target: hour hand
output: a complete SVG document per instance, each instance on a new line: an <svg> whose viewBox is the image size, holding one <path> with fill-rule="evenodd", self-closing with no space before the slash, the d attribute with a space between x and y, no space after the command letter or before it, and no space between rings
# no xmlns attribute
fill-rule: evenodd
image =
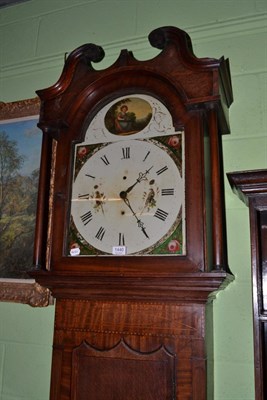
<svg viewBox="0 0 267 400"><path fill-rule="evenodd" d="M127 195L137 184L146 179L146 178L150 171L153 167L152 165L149 169L144 172L139 172L138 178L137 178L135 183L126 189L127 190L120 193L124 193L126 197ZM122 199L122 196L121 197Z"/></svg>

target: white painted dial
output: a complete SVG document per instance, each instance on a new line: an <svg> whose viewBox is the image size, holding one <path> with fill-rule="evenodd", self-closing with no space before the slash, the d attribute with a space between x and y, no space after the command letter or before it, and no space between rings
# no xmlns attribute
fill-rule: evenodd
<svg viewBox="0 0 267 400"><path fill-rule="evenodd" d="M174 231L177 226L179 213L183 200L183 182L174 156L169 148L155 140L129 140L125 139L95 148L91 155L80 169L73 183L71 213L75 228L88 246L98 250L98 254L112 254L114 246L124 246L127 255L140 254L147 254Z"/></svg>

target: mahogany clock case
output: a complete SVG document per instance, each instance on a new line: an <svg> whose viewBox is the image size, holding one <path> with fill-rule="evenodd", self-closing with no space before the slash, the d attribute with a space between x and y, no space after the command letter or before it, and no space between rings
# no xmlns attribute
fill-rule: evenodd
<svg viewBox="0 0 267 400"><path fill-rule="evenodd" d="M123 50L114 64L105 69L94 69L92 63L101 61L104 55L102 48L92 44L84 45L73 51L67 59L61 76L55 85L37 92L41 100L40 125L43 131L43 141L35 241L33 277L42 285L49 288L56 299L56 306L50 400L84 400L89 398L93 400L153 400L207 400L207 360L205 336L207 327L205 321L206 304L233 279L228 267L226 242L221 134L229 133L228 110L232 101L232 92L229 65L226 59L197 58L193 52L190 37L182 30L172 27L162 27L150 33L149 39L152 46L161 50L154 59L139 62L130 51ZM163 201L162 197L174 196L175 202L156 203L156 210L151 218L158 218L157 224L164 224L173 209L172 221L163 234L153 238L151 246L137 249L137 254L125 255L92 254L92 250L106 253L107 246L99 249L96 240L104 240L109 227L101 222L98 228L92 224L105 205L96 198L86 211L71 212L76 197L89 202L91 190L82 191L82 184L75 180L83 171L83 166L78 167L77 154L82 154L85 166L90 164L89 180L106 167L111 168L110 179L117 179L117 172L123 164L113 164L113 154L102 153L103 145L110 149L112 143L129 167L129 152L133 158L146 149L145 156L157 146L164 152L165 164L155 167L155 177L149 164L141 169L142 161L132 162L130 170L134 170L133 181L117 190L116 201L131 211L131 223L136 224L136 235L144 235L149 225L140 207L137 215L132 195L140 190L143 197L145 185L158 185L148 203ZM130 129L119 139L128 145L122 148L105 117L117 102L135 98L144 99L152 108L151 116L141 128ZM75 245L70 248L71 215L94 229L96 239L80 228L75 231ZM166 167L173 170L177 180L181 177L183 193L178 198L178 185L169 183L164 187ZM164 130L159 127L155 111L163 113ZM180 250L175 246L160 247L173 240L183 242ZM92 143L94 135L99 139L102 134L108 138L108 142ZM119 245L123 245L123 238L128 239L128 228L124 228ZM95 164L88 151L100 155ZM178 143L183 147L178 150L170 144ZM176 218L181 210L181 224ZM134 151L137 139L139 151ZM107 182L103 172L101 180ZM128 178L129 171L122 176ZM94 165L101 166L93 171ZM212 368L209 374L212 381Z"/></svg>

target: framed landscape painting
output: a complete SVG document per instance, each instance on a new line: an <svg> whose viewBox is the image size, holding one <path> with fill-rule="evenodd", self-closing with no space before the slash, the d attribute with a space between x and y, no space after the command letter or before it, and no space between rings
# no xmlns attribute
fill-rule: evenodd
<svg viewBox="0 0 267 400"><path fill-rule="evenodd" d="M38 189L39 171L42 136L42 132L37 126L39 115L39 100L35 98L9 103L0 103L0 255L0 300L28 303L34 306L46 305L48 298L48 291L29 279L27 272L31 269L32 264L36 208Z"/></svg>

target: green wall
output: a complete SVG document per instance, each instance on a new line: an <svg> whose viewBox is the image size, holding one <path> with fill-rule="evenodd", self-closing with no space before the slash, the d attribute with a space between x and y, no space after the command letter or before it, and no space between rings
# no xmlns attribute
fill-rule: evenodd
<svg viewBox="0 0 267 400"><path fill-rule="evenodd" d="M223 55L230 59L234 97L234 103L230 110L231 134L223 137L225 172L267 168L267 89L266 85L267 67L266 41L267 21L267 0L70 0L30 0L24 3L0 9L0 101L6 102L35 97L35 90L48 87L57 81L63 66L64 54L85 43L92 42L100 45L105 49L106 59L95 68L101 68L111 64L118 56L120 49L126 48L133 51L137 59L151 58L156 52L148 43L147 36L152 29L166 25L173 25L187 31L191 36L195 53L199 57L212 57L219 58ZM248 209L232 193L226 180L226 195L229 260L230 267L235 276L235 282L218 294L213 306L214 320L214 379L215 400L254 400L251 287ZM27 305L0 303L0 400L48 400L54 308L34 309Z"/></svg>

